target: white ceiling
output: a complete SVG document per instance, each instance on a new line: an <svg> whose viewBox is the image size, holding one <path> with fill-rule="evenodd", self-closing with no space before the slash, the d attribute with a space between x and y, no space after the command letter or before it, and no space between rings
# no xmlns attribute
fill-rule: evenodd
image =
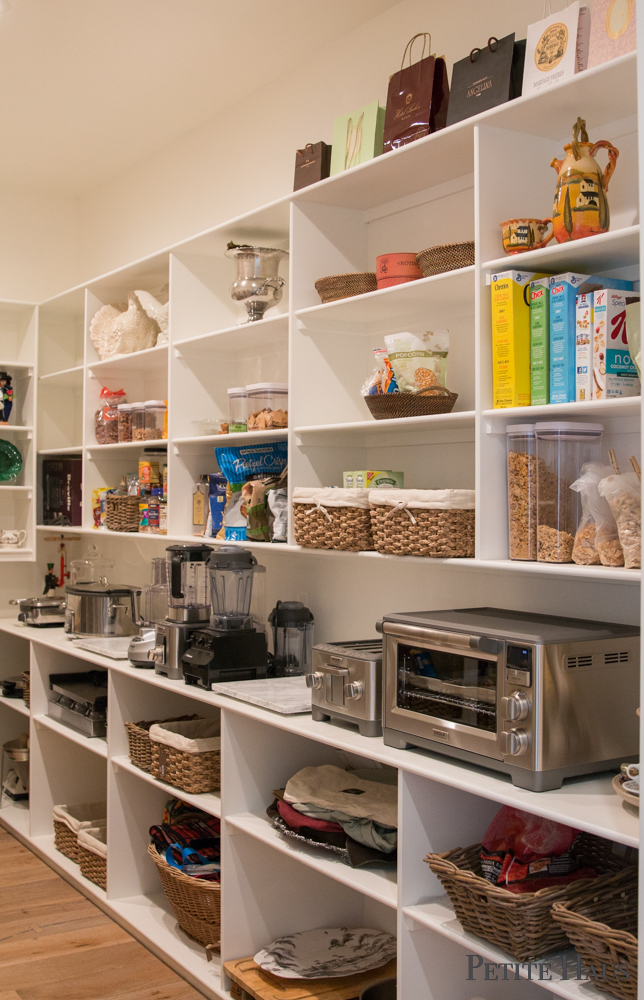
<svg viewBox="0 0 644 1000"><path fill-rule="evenodd" d="M11 0L11 9L0 17L0 184L81 195L294 67L332 41L396 4L400 0ZM274 114L288 115L288 107L281 107Z"/></svg>

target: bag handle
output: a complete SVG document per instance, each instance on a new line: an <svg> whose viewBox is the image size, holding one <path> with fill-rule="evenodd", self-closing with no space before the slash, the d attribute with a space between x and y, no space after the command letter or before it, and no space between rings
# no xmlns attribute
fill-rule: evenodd
<svg viewBox="0 0 644 1000"><path fill-rule="evenodd" d="M403 56L401 64L401 72L402 70L409 50L409 65L411 68L412 62L412 50L414 41L422 36L423 39L423 46L421 56L421 62L424 57L426 43L428 46L428 55L431 55L431 34L426 32L421 32L413 36L407 44Z"/></svg>
<svg viewBox="0 0 644 1000"><path fill-rule="evenodd" d="M309 143L301 150L299 149L296 150L296 154L303 157L308 152L312 153L314 152L313 148L313 144Z"/></svg>
<svg viewBox="0 0 644 1000"><path fill-rule="evenodd" d="M488 40L487 47L491 54L495 54L494 53L498 47L498 39L492 35ZM474 63L478 55L482 50L479 48L475 48L470 51L469 59L470 63ZM492 43L495 43L493 48Z"/></svg>

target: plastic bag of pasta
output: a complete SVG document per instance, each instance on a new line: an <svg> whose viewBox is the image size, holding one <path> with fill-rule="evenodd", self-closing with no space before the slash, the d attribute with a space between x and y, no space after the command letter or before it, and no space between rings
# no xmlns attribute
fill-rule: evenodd
<svg viewBox="0 0 644 1000"><path fill-rule="evenodd" d="M641 564L641 483L634 471L620 475L611 475L601 480L598 486L599 494L607 500L615 518L620 542L623 550L625 568L640 568Z"/></svg>
<svg viewBox="0 0 644 1000"><path fill-rule="evenodd" d="M582 509L582 516L576 533L572 555L573 562L583 565L623 566L624 557L618 534L616 522L608 502L598 491L599 482L612 473L611 467L595 462L583 464L581 477L569 487L580 494Z"/></svg>

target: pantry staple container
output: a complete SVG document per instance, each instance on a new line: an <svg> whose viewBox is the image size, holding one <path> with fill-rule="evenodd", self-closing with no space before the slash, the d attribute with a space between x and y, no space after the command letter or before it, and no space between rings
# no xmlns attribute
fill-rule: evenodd
<svg viewBox="0 0 644 1000"><path fill-rule="evenodd" d="M268 618L273 630L273 672L277 677L307 674L312 671L312 656L314 621L312 612L299 601L278 601Z"/></svg>
<svg viewBox="0 0 644 1000"><path fill-rule="evenodd" d="M249 430L256 429L270 429L274 427L286 427L288 414L288 384L266 382L246 385ZM265 415L266 419L262 420L260 415ZM276 415L271 418L271 414Z"/></svg>
<svg viewBox="0 0 644 1000"><path fill-rule="evenodd" d="M245 387L235 387L227 389L228 401L228 433L239 433L247 431L247 417L248 411L247 392Z"/></svg>
<svg viewBox="0 0 644 1000"><path fill-rule="evenodd" d="M166 416L167 406L165 400L147 400L144 405L145 437L146 440L160 440L164 438L164 427Z"/></svg>
<svg viewBox="0 0 644 1000"><path fill-rule="evenodd" d="M132 405L132 441L143 441L146 439L145 424L145 402L134 402Z"/></svg>
<svg viewBox="0 0 644 1000"><path fill-rule="evenodd" d="M572 563L573 544L581 515L581 494L570 489L571 485L580 477L582 468L586 462L600 462L603 425L596 423L556 421L535 424L537 469L537 561L557 563Z"/></svg>
<svg viewBox="0 0 644 1000"><path fill-rule="evenodd" d="M126 443L132 441L132 404L128 403L122 403L117 406L118 414L118 443Z"/></svg>
<svg viewBox="0 0 644 1000"><path fill-rule="evenodd" d="M535 424L510 424L506 429L507 451L508 499L509 559L516 560L534 561L537 557L537 483L536 458L536 439Z"/></svg>

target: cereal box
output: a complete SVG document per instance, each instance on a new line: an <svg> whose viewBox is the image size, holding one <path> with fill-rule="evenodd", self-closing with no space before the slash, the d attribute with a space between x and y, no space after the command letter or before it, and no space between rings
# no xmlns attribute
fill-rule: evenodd
<svg viewBox="0 0 644 1000"><path fill-rule="evenodd" d="M577 401L586 401L592 399L593 375L592 345L593 333L593 316L594 292L577 294L576 301L576 338L575 361L576 370L575 379L575 397Z"/></svg>
<svg viewBox="0 0 644 1000"><path fill-rule="evenodd" d="M530 366L531 388L531 406L549 404L550 360L549 340L550 336L549 323L549 278L545 277L530 282Z"/></svg>
<svg viewBox="0 0 644 1000"><path fill-rule="evenodd" d="M640 395L640 381L637 374L637 370L630 356L626 318L626 295L622 292L609 289L604 289L594 293L593 338L593 398L599 399L616 398ZM629 302L634 300L635 296L628 294Z"/></svg>
<svg viewBox="0 0 644 1000"><path fill-rule="evenodd" d="M534 272L510 270L491 275L492 338L493 364L493 408L503 408L530 405L531 398L530 381L530 311L528 295L531 280L543 276Z"/></svg>

